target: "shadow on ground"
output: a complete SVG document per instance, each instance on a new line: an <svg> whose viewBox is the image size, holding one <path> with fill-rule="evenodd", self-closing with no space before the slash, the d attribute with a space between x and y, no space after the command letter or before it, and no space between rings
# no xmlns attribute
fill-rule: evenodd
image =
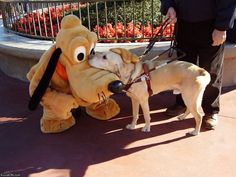
<svg viewBox="0 0 236 177"><path fill-rule="evenodd" d="M185 136L174 139L169 139L163 142L154 143L133 148L125 149L129 144L142 139L158 136L182 129L186 129L193 126L193 120L191 119L181 122L173 121L163 124L153 125L151 133L140 133L141 128L131 131L124 129L125 125L131 121L131 105L130 101L125 95L121 94L114 97L121 106L121 113L116 117L108 121L99 121L92 118L87 115L83 109L82 115L75 126L67 131L59 134L42 134L39 129L39 122L42 111L40 106L36 111L32 112L27 109L28 99L29 101L28 90L28 84L8 77L1 73L0 78L1 87L0 90L1 99L0 114L0 133L1 145L0 154L1 158L0 167L0 172L19 174L23 176L44 171L50 169L70 169L70 176L83 176L89 165L105 162L119 157L128 155L144 149L169 143L186 138ZM150 101L152 106L152 110L159 110L171 103L174 98L168 93L164 93L154 97ZM160 112L152 115L154 122L169 119ZM141 116L139 124L143 122L143 117Z"/></svg>

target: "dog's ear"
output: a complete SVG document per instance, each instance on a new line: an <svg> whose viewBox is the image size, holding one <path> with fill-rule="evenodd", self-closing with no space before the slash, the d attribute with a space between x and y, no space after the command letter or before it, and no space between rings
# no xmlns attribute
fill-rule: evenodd
<svg viewBox="0 0 236 177"><path fill-rule="evenodd" d="M115 53L120 55L124 62L128 64L129 63L135 63L139 62L139 57L133 54L128 50L123 48L113 48L109 50Z"/></svg>

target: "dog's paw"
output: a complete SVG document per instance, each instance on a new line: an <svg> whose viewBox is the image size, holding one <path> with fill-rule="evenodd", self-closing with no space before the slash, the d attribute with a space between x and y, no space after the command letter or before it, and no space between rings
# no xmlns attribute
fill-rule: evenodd
<svg viewBox="0 0 236 177"><path fill-rule="evenodd" d="M131 124L128 124L126 127L126 129L133 130L135 129L135 125Z"/></svg>
<svg viewBox="0 0 236 177"><path fill-rule="evenodd" d="M188 135L195 136L199 134L199 132L195 130L192 131L187 133Z"/></svg>
<svg viewBox="0 0 236 177"><path fill-rule="evenodd" d="M176 118L179 120L185 120L186 116L185 115L181 115Z"/></svg>
<svg viewBox="0 0 236 177"><path fill-rule="evenodd" d="M142 132L150 132L150 126L145 126L142 128Z"/></svg>

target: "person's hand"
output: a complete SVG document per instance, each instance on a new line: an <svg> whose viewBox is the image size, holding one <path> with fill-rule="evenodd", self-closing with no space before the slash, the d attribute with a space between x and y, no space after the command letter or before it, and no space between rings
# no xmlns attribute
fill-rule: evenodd
<svg viewBox="0 0 236 177"><path fill-rule="evenodd" d="M177 22L176 12L174 8L172 7L170 7L167 12L166 17L169 18L168 23L173 24Z"/></svg>
<svg viewBox="0 0 236 177"><path fill-rule="evenodd" d="M226 39L226 31L220 31L216 29L215 28L212 34L212 38L213 42L212 46L218 46L224 43Z"/></svg>

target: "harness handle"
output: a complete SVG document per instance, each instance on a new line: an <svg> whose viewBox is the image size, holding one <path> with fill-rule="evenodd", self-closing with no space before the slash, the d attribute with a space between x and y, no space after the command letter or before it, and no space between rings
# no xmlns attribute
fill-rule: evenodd
<svg viewBox="0 0 236 177"><path fill-rule="evenodd" d="M169 18L168 18L159 26L161 26L157 33L155 35L152 39L150 39L149 43L146 48L142 55L141 54L140 59L141 61L143 57L149 53L149 52L153 47L155 43L160 41L162 39L163 35L163 33L165 29L169 23L168 22Z"/></svg>

